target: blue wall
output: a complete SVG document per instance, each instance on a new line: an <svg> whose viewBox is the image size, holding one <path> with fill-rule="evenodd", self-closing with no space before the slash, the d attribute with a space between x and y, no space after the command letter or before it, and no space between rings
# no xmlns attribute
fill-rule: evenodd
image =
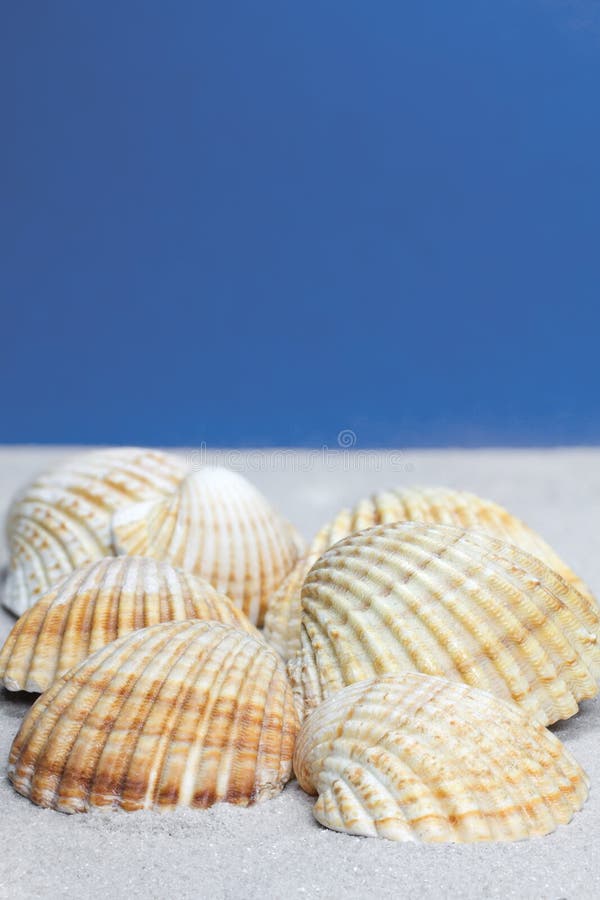
<svg viewBox="0 0 600 900"><path fill-rule="evenodd" d="M600 262L600 15L597 3L524 0L425 3L258 0L253 2L24 0L3 4L0 25L0 216L2 441L183 443L216 445L333 444L341 428L354 429L360 447L379 445L591 442L600 440L598 353Z"/></svg>

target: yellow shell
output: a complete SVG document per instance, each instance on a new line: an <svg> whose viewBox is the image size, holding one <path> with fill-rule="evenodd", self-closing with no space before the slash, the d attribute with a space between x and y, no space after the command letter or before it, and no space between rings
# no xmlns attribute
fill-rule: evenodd
<svg viewBox="0 0 600 900"><path fill-rule="evenodd" d="M93 807L121 808L125 810L206 807L221 801L244 805L277 795L290 776L293 748L298 727L291 691L280 659L274 651L241 630L215 622L189 621L161 624L133 632L104 647L57 681L42 695L27 714L10 750L8 774L15 789L38 805L69 813L89 811Z"/></svg>
<svg viewBox="0 0 600 900"><path fill-rule="evenodd" d="M165 500L131 506L118 512L113 519L114 542L118 552L155 557L200 575L238 604L254 623L261 625L267 599L278 586L297 560L301 540L291 525L279 517L266 500L246 479L231 471L217 467L206 467L185 478L173 496Z"/></svg>
<svg viewBox="0 0 600 900"><path fill-rule="evenodd" d="M243 613L202 579L151 559L134 557L109 557L77 569L49 593L45 595L16 622L0 654L0 683L9 690L42 692L58 677L100 648L119 637L141 628L159 623L194 618L215 620L241 628L259 639L263 639Z"/></svg>
<svg viewBox="0 0 600 900"><path fill-rule="evenodd" d="M3 600L4 606L19 616L49 589L77 567L112 554L110 523L112 513L121 506L172 493L185 473L185 466L178 457L157 451L137 448L115 448L82 453L59 466L38 476L17 496L9 511L7 522L10 564Z"/></svg>
<svg viewBox="0 0 600 900"><path fill-rule="evenodd" d="M514 705L467 686L420 674L407 673L358 683L339 692L316 709L303 724L295 747L294 768L300 784L308 793L319 795L313 811L317 821L332 829L353 834L382 837L397 841L450 842L510 841L548 834L561 824L567 824L584 803L588 793L588 777L556 737Z"/></svg>
<svg viewBox="0 0 600 900"><path fill-rule="evenodd" d="M411 670L458 680L518 703L526 712L546 725L576 713L579 701L597 695L600 671L599 608L538 559L499 539L447 526L408 522L374 527L353 535L328 550L309 572L302 590L301 650L288 664L300 711L306 712L332 693L351 683L385 674Z"/></svg>
<svg viewBox="0 0 600 900"><path fill-rule="evenodd" d="M437 524L446 524L486 533L514 544L542 560L592 601L593 595L587 586L557 555L541 537L498 504L467 492L438 487L424 488L414 487L383 491L362 500L352 509L344 509L318 533L304 558L297 563L293 571L269 601L265 622L265 637L286 660L292 657L300 648L300 593L303 581L312 566L325 550L352 533L381 524L412 520Z"/></svg>

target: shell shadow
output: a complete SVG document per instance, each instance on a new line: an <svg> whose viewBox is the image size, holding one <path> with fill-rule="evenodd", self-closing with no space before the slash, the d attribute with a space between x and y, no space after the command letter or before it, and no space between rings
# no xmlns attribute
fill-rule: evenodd
<svg viewBox="0 0 600 900"><path fill-rule="evenodd" d="M562 740L567 739L572 736L581 736L597 732L600 724L600 707L596 704L595 700L587 700L580 702L578 714L568 719L556 722L549 726L549 730Z"/></svg>

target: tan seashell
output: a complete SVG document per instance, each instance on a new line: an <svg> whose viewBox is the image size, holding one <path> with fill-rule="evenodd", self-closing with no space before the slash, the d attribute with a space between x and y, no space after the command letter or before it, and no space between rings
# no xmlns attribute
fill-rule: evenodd
<svg viewBox="0 0 600 900"><path fill-rule="evenodd" d="M545 725L577 713L579 701L597 695L600 670L600 609L538 559L499 539L447 526L407 522L375 527L353 535L328 550L309 572L302 590L301 650L288 665L300 710L306 712L333 693L351 683L381 675L413 670L467 683L517 703Z"/></svg>
<svg viewBox="0 0 600 900"><path fill-rule="evenodd" d="M114 448L80 454L61 465L38 476L17 497L10 508L7 520L7 533L10 555L10 566L2 604L19 616L53 586L77 567L112 554L110 523L112 513L121 506L172 493L185 473L185 466L177 456L157 451L137 448Z"/></svg>
<svg viewBox="0 0 600 900"><path fill-rule="evenodd" d="M45 595L16 622L0 654L0 684L12 691L43 692L58 677L99 649L117 638L136 630L162 622L177 621L193 618L214 620L240 628L261 641L261 636L243 613L225 596L216 592L207 582L193 575L148 558L132 557L108 557L77 569L49 593Z"/></svg>
<svg viewBox="0 0 600 900"><path fill-rule="evenodd" d="M446 524L483 532L511 543L542 560L586 596L595 602L593 595L585 583L568 567L539 535L499 505L468 492L437 487L415 488L382 491L362 500L352 509L343 509L332 521L322 528L310 546L308 552L269 601L265 622L265 637L286 660L290 658L300 649L300 593L303 581L311 567L328 548L353 533L377 525L411 520L437 524Z"/></svg>
<svg viewBox="0 0 600 900"><path fill-rule="evenodd" d="M587 799L589 779L557 738L513 704L471 687L420 674L409 673L361 682L344 689L319 706L303 724L295 747L294 766L300 785L311 794L319 793L313 814L321 824L338 831L402 841L447 842L511 841L545 835L571 820Z"/></svg>
<svg viewBox="0 0 600 900"><path fill-rule="evenodd" d="M255 624L262 624L267 599L279 585L297 560L301 542L294 528L276 513L261 494L243 477L224 468L205 467L184 479L175 494L166 500L132 506L118 512L113 519L114 542L118 552L155 557L200 575L238 604Z"/></svg>
<svg viewBox="0 0 600 900"><path fill-rule="evenodd" d="M125 636L103 648L54 683L29 710L11 747L8 774L15 789L38 805L69 813L89 811L93 807L121 808L125 810L206 807L221 801L244 805L272 797L280 791L291 775L291 760L298 724L292 694L279 656L264 643L233 627L210 621L189 621L156 625Z"/></svg>

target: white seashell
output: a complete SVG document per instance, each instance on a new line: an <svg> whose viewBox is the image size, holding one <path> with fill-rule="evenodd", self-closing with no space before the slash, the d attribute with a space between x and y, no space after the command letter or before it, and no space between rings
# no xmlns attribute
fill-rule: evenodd
<svg viewBox="0 0 600 900"><path fill-rule="evenodd" d="M327 549L350 534L377 525L411 520L437 524L446 524L486 533L514 544L542 560L586 596L595 602L590 589L559 557L539 535L496 503L467 492L438 487L424 488L413 487L379 492L362 500L352 509L344 509L318 533L304 558L297 563L293 571L269 601L265 622L265 637L286 660L290 658L300 649L300 593L303 581L312 566Z"/></svg>
<svg viewBox="0 0 600 900"><path fill-rule="evenodd" d="M243 477L231 471L217 467L206 467L184 478L174 496L165 500L131 506L118 512L113 519L114 542L118 552L152 557L163 560L201 576L237 603L254 623L261 625L267 600L296 562L301 544L295 529L275 512L262 495Z"/></svg>
<svg viewBox="0 0 600 900"><path fill-rule="evenodd" d="M85 812L94 807L121 808L125 810L206 807L221 801L244 805L275 796L290 777L293 748L298 727L291 691L279 656L263 642L238 629L208 620L161 624L133 632L104 647L53 684L27 713L10 751L8 776L16 790L38 805L69 813Z"/></svg>
<svg viewBox="0 0 600 900"><path fill-rule="evenodd" d="M300 711L306 712L333 693L351 683L381 675L411 670L461 681L518 703L529 714L545 724L576 714L579 701L597 695L600 672L600 609L538 559L496 538L447 526L407 522L375 527L353 535L328 550L309 572L302 590L301 650L288 664Z"/></svg>
<svg viewBox="0 0 600 900"><path fill-rule="evenodd" d="M544 835L569 822L588 797L588 777L556 737L514 705L467 686L420 674L407 673L353 684L328 699L311 714L300 729L294 756L294 768L301 786L309 793L319 795L313 811L317 820L328 828L353 834L382 837L397 841L450 842L509 841Z"/></svg>
<svg viewBox="0 0 600 900"><path fill-rule="evenodd" d="M135 557L108 557L79 568L43 597L16 622L0 654L0 683L9 690L39 692L45 691L55 679L99 649L119 637L138 629L159 623L193 618L214 620L240 628L261 641L262 637L245 616L227 597L217 592L205 580L151 559Z"/></svg>
<svg viewBox="0 0 600 900"><path fill-rule="evenodd" d="M2 603L16 615L20 615L53 586L77 567L112 554L110 523L112 513L123 505L172 493L185 473L185 466L178 457L157 451L137 448L113 448L80 454L61 465L38 476L17 496L8 513L7 530L10 558L10 566Z"/></svg>

